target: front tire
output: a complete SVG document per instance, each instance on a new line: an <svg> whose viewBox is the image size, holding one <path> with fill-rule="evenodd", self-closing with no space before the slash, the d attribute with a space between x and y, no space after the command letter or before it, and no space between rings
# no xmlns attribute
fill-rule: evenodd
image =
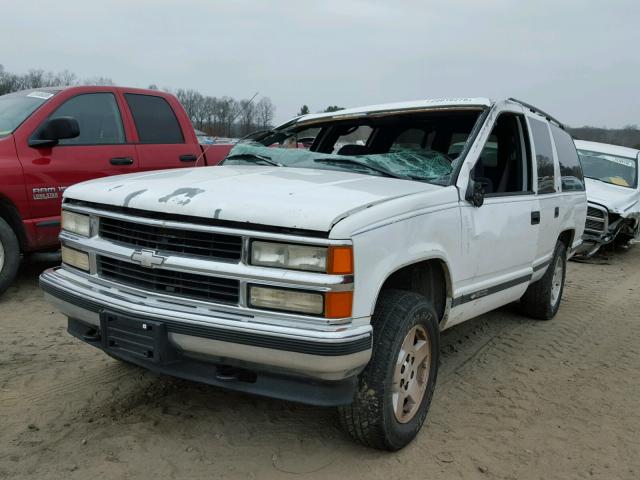
<svg viewBox="0 0 640 480"><path fill-rule="evenodd" d="M425 297L412 292L389 290L382 293L372 319L374 342L371 360L359 377L358 387L353 404L339 408L340 421L346 432L355 440L369 447L393 451L400 449L413 440L424 423L435 388L439 357L439 329L437 316L433 307Z"/></svg>
<svg viewBox="0 0 640 480"><path fill-rule="evenodd" d="M529 286L525 293L520 300L521 311L526 315L538 320L550 320L555 316L559 308L563 291L566 274L567 254L566 246L559 240L556 245L552 259L543 277Z"/></svg>
<svg viewBox="0 0 640 480"><path fill-rule="evenodd" d="M0 295L6 291L16 277L20 261L20 249L18 240L14 232L4 219L0 218Z"/></svg>

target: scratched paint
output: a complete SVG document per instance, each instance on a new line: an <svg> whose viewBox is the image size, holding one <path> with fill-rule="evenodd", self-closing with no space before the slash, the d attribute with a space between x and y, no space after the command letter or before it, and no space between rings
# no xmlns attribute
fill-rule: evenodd
<svg viewBox="0 0 640 480"><path fill-rule="evenodd" d="M167 203L170 201L175 204L183 206L189 204L194 197L200 194L205 192L205 190L197 188L178 188L173 193L159 198L159 203Z"/></svg>
<svg viewBox="0 0 640 480"><path fill-rule="evenodd" d="M132 199L140 195L148 190L149 189L143 189L141 190L135 191L127 195L124 199L123 205L124 207L128 207Z"/></svg>

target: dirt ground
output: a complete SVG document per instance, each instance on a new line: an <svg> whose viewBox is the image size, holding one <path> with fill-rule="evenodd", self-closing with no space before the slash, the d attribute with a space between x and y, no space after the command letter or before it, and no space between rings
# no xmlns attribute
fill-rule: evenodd
<svg viewBox="0 0 640 480"><path fill-rule="evenodd" d="M442 340L442 364L431 410L419 437L401 452L391 454L367 449L352 443L340 432L334 411L228 392L216 388L154 375L138 368L122 364L66 334L66 320L45 303L37 286L37 275L51 260L26 261L18 281L0 300L0 478L73 479L205 478L246 479L294 478L439 479L640 479L640 245L599 264L570 263L565 294L558 317L547 323L522 318L511 306L445 331Z"/></svg>

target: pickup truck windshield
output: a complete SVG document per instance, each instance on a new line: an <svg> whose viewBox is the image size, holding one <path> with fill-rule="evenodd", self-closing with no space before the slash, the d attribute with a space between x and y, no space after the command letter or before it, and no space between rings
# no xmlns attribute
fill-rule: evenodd
<svg viewBox="0 0 640 480"><path fill-rule="evenodd" d="M39 107L55 94L55 92L45 91L24 91L0 96L0 138L10 134Z"/></svg>
<svg viewBox="0 0 640 480"><path fill-rule="evenodd" d="M638 179L638 172L637 159L596 152L584 150L578 150L582 165L585 177L599 180L603 182L625 187L636 188Z"/></svg>
<svg viewBox="0 0 640 480"><path fill-rule="evenodd" d="M450 176L460 161L470 134L480 115L480 110L461 111L433 111L407 114L373 115L358 119L333 119L321 124L315 124L311 126L295 125L279 130L273 130L255 134L240 142L233 148L223 164L231 165L262 165L347 171L363 174L421 181L443 185L448 184Z"/></svg>

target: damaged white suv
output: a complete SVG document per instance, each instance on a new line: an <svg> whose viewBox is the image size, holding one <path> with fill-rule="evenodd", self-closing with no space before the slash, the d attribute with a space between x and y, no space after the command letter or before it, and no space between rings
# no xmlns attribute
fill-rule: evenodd
<svg viewBox="0 0 640 480"><path fill-rule="evenodd" d="M258 133L235 147L222 166L111 177L67 188L63 204L62 267L45 271L39 280L47 296L68 318L69 333L115 357L159 372L232 389L317 405L338 406L342 424L352 437L372 447L397 450L413 439L424 422L435 387L441 330L517 300L526 314L539 319L552 319L560 305L567 259L581 243L587 208L581 169L574 144L561 125L543 112L516 100L440 99L365 107L299 117L271 131Z"/></svg>
<svg viewBox="0 0 640 480"><path fill-rule="evenodd" d="M625 245L640 237L640 186L638 182L638 164L640 160L640 150L602 143L576 140L575 142L584 171L588 201L588 208L583 247L579 250L582 256L591 256L598 252L601 247L613 243Z"/></svg>

